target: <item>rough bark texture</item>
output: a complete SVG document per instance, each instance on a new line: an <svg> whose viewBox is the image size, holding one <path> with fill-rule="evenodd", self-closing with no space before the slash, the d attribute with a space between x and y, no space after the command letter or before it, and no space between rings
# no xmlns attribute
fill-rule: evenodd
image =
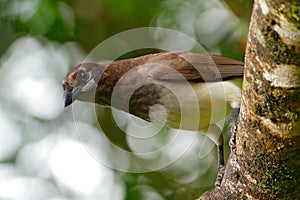
<svg viewBox="0 0 300 200"><path fill-rule="evenodd" d="M253 9L246 52L244 84L243 85L243 94L236 136L236 155L231 155L228 162L222 184L220 188L216 188L203 194L199 199L300 199L300 193L300 4L299 0L256 0Z"/></svg>

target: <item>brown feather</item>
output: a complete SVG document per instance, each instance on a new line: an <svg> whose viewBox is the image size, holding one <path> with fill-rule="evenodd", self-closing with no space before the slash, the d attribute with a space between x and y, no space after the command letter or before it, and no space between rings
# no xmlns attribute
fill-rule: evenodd
<svg viewBox="0 0 300 200"><path fill-rule="evenodd" d="M170 52L166 53L153 54L145 63L153 66L157 66L151 74L153 78L161 80L172 81L188 80L193 81L207 81L211 82L236 77L242 77L244 72L244 63L239 61L216 55L182 52Z"/></svg>
<svg viewBox="0 0 300 200"><path fill-rule="evenodd" d="M182 81L186 80L204 82L204 81L211 82L218 81L238 77L242 77L244 72L244 64L243 62L216 55L186 52L166 52L162 53L150 54L144 56L102 64L97 64L100 69L106 68L101 79L105 77L106 81L113 79L118 79L125 73L133 68L143 65L144 73L148 74L153 79L169 81ZM80 64L73 68L66 77L63 82L64 89L72 89L75 83L77 74L81 67L86 67L88 63Z"/></svg>

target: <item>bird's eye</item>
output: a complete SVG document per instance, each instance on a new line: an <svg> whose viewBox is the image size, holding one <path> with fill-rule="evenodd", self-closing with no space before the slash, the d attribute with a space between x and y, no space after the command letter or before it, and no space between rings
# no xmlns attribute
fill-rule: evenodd
<svg viewBox="0 0 300 200"><path fill-rule="evenodd" d="M78 75L80 80L84 81L84 82L88 80L89 80L89 75L86 71L80 70L82 71L79 71Z"/></svg>

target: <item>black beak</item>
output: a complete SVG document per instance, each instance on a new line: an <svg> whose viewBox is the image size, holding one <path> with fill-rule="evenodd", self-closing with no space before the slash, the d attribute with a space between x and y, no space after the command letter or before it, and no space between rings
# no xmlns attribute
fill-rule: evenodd
<svg viewBox="0 0 300 200"><path fill-rule="evenodd" d="M64 95L64 107L66 107L72 104L73 100L74 102L79 95L80 93L80 88L76 87L74 88L72 89L74 90L65 90Z"/></svg>
<svg viewBox="0 0 300 200"><path fill-rule="evenodd" d="M64 107L66 107L70 105L70 103L71 105L73 101L72 98L72 90L65 90L64 95Z"/></svg>

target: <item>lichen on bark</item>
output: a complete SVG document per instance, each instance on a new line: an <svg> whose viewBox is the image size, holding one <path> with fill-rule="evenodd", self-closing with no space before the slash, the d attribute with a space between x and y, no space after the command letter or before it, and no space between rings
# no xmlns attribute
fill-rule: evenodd
<svg viewBox="0 0 300 200"><path fill-rule="evenodd" d="M299 1L285 0L255 0L251 20L245 59L245 71L243 87L243 94L236 136L236 154L230 156L223 179L221 187L204 193L199 199L297 199L300 195L300 25Z"/></svg>

